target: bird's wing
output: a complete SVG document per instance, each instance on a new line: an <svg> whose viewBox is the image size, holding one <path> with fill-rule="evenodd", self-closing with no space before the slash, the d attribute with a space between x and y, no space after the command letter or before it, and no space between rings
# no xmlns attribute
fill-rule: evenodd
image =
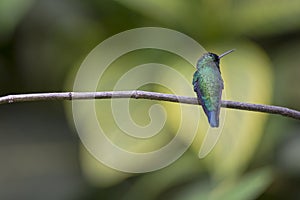
<svg viewBox="0 0 300 200"><path fill-rule="evenodd" d="M204 111L207 116L209 115L209 111L208 110L204 103L205 102L203 98L203 94L202 92L199 83L200 85L199 75L196 73L199 73L197 70L194 74L193 79L193 84L195 93L196 92L198 99L199 103L201 104Z"/></svg>

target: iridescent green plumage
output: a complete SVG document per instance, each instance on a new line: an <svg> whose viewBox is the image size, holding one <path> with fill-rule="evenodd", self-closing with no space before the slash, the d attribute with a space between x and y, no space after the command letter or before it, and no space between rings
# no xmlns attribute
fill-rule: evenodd
<svg viewBox="0 0 300 200"><path fill-rule="evenodd" d="M207 117L211 127L219 127L219 117L221 102L222 91L224 87L219 65L220 58L233 51L234 50L229 50L231 51L226 52L220 56L213 53L205 53L198 61L197 66L197 70L194 74L193 78L193 82L194 90L197 94L198 99L202 106Z"/></svg>

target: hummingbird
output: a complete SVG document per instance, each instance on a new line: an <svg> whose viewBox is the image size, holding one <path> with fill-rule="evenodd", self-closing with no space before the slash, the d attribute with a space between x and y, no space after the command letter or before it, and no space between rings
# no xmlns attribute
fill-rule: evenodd
<svg viewBox="0 0 300 200"><path fill-rule="evenodd" d="M224 87L223 80L221 75L220 66L219 68L220 59L224 56L234 51L234 49L225 52L219 56L215 54L210 52L206 53L198 60L197 65L197 69L193 76L193 83L194 91L196 92L198 100L202 107L208 119L208 121L211 127L219 127L219 117L221 102L222 91Z"/></svg>

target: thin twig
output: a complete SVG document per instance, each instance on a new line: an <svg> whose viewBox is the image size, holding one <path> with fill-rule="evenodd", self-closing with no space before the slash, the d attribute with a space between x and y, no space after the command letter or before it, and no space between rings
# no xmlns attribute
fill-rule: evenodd
<svg viewBox="0 0 300 200"><path fill-rule="evenodd" d="M167 94L154 92L140 91L137 90L133 91L114 91L92 92L69 92L47 93L24 94L10 95L0 97L0 104L5 104L21 102L37 101L60 100L72 100L95 99L100 99L123 98L127 98L144 99L165 101L182 103L187 104L199 105L197 98L194 97L178 96L171 94ZM227 108L243 110L260 112L280 115L300 120L300 111L295 110L283 107L277 106L258 104L245 103L241 102L227 101L222 101L221 106Z"/></svg>

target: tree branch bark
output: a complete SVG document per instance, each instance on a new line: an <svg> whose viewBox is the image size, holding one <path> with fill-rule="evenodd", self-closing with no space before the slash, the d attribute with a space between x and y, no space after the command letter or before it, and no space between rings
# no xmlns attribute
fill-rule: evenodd
<svg viewBox="0 0 300 200"><path fill-rule="evenodd" d="M46 93L23 94L9 95L0 97L0 104L7 104L20 102L41 101L66 100L73 100L96 99L101 99L124 98L146 99L153 100L166 101L173 102L182 103L186 104L199 105L197 98L194 97L178 96L172 94L168 94L153 92L135 90L133 91L114 91L92 92L68 92ZM242 110L259 112L272 114L276 114L300 120L300 111L295 110L284 107L269 105L247 103L231 101L222 101L221 107Z"/></svg>

